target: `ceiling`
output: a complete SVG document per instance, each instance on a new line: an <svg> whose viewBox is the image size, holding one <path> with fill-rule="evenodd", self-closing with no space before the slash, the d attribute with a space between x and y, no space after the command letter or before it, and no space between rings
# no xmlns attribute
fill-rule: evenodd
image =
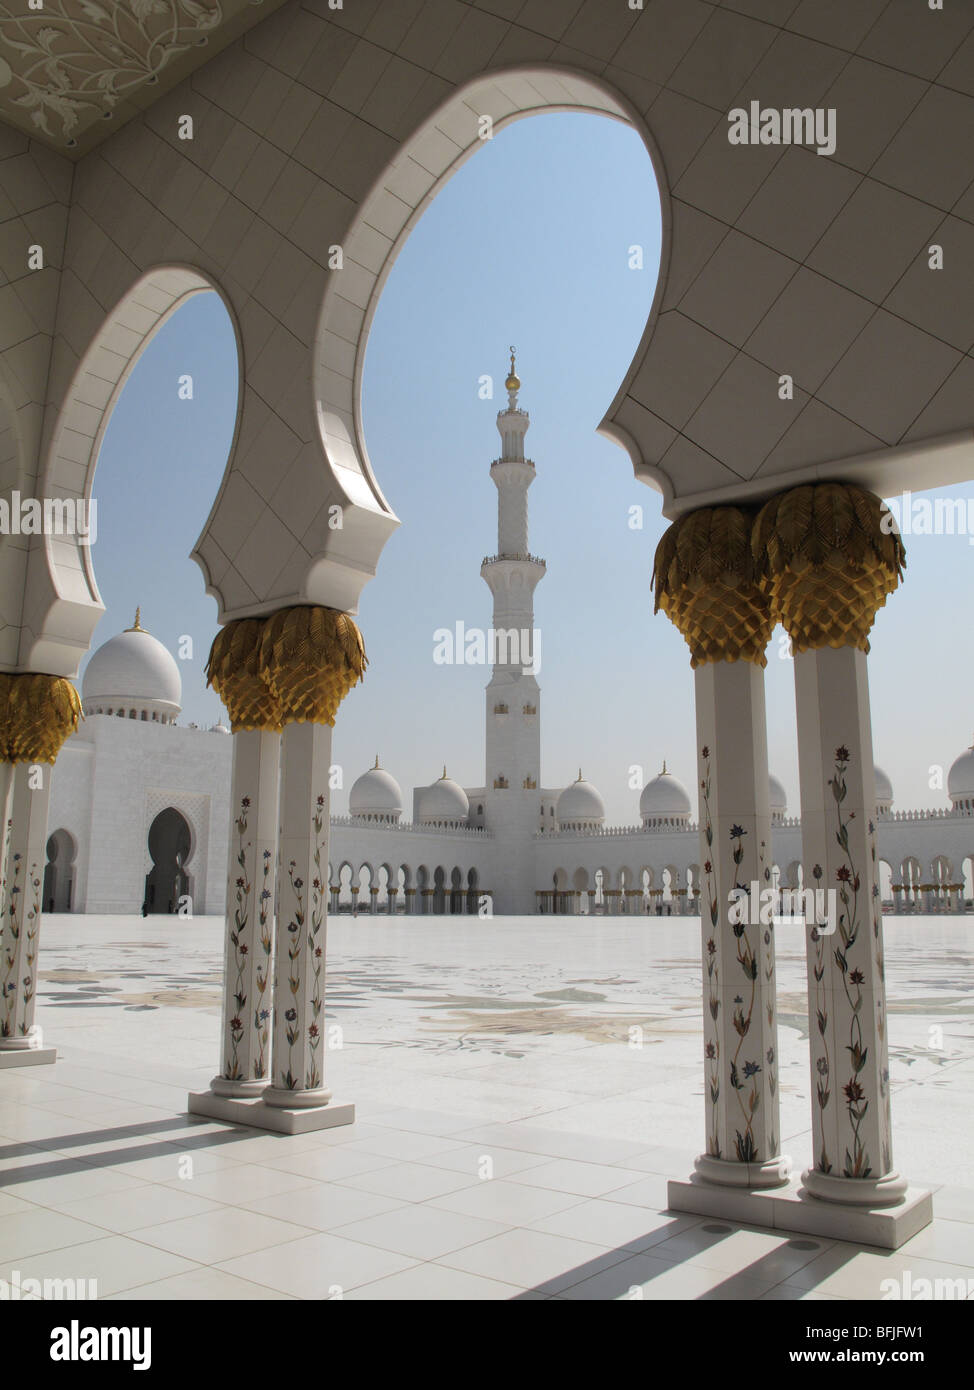
<svg viewBox="0 0 974 1390"><path fill-rule="evenodd" d="M28 9L23 0L0 0L0 120L72 158L78 158L282 4L286 0L43 0L43 9Z"/></svg>

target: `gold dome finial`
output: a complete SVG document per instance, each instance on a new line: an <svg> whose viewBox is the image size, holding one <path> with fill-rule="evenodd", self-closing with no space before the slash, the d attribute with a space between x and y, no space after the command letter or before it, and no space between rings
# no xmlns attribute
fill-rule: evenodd
<svg viewBox="0 0 974 1390"><path fill-rule="evenodd" d="M374 770L379 770L379 756L377 753L375 756Z"/></svg>
<svg viewBox="0 0 974 1390"><path fill-rule="evenodd" d="M443 768L443 772L440 780L446 780L447 776L447 770L444 762Z"/></svg>
<svg viewBox="0 0 974 1390"><path fill-rule="evenodd" d="M579 766L577 782L581 782L583 780L581 768Z"/></svg>
<svg viewBox="0 0 974 1390"><path fill-rule="evenodd" d="M126 631L135 631L139 632L144 631L141 625L140 618L141 610L140 606L137 606L133 626Z"/></svg>
<svg viewBox="0 0 974 1390"><path fill-rule="evenodd" d="M660 775L668 775L667 772L666 762L664 758Z"/></svg>
<svg viewBox="0 0 974 1390"><path fill-rule="evenodd" d="M515 371L515 348L512 344L510 347L510 372L506 380L505 385L508 392L517 392L520 388L521 383Z"/></svg>

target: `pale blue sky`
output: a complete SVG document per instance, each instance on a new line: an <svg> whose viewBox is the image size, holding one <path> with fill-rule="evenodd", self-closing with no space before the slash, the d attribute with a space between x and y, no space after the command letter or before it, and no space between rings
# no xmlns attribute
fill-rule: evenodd
<svg viewBox="0 0 974 1390"><path fill-rule="evenodd" d="M371 661L365 682L345 699L335 731L335 756L347 775L333 809L344 812L348 786L376 755L400 779L410 808L412 787L448 771L467 786L483 781L485 668L433 664L433 632L440 627L490 625L490 595L479 574L481 557L496 550L496 495L488 467L500 448L494 417L502 405L507 343L517 344L522 406L532 414L526 449L538 467L530 498L531 549L549 562L536 594L536 623L542 634L542 780L549 787L574 779L578 766L602 791L612 823L636 822L638 795L627 788L632 763L654 775L663 758L693 793L695 777L692 677L684 641L663 616L653 617L650 581L654 548L665 526L658 494L635 481L626 452L594 432L632 359L652 304L659 256L659 205L649 158L633 130L604 118L574 114L532 117L502 131L464 166L429 208L399 256L379 304L367 351L363 407L367 446L377 477L403 524L386 545L376 578L364 589L359 617ZM217 612L189 555L216 492L232 434L236 394L233 334L216 295L191 301L151 342L124 390L106 435L95 480L99 533L93 561L106 610L93 645L129 625L138 602L147 628L175 651L181 634L194 637L195 660L182 663L184 722L214 723L223 713L202 675ZM928 788L928 766L948 763L972 740L974 667L966 608L974 550L964 537L910 537L906 583L876 620L871 661L875 750L892 780L898 808L944 804L943 794ZM779 631L770 646L767 679L771 764L798 809L792 664L779 658ZM177 378L188 371L194 378L194 401L178 400ZM478 380L488 372L497 382L494 401L478 399ZM629 247L643 245L645 270L629 269ZM643 506L643 530L629 528L629 508Z"/></svg>

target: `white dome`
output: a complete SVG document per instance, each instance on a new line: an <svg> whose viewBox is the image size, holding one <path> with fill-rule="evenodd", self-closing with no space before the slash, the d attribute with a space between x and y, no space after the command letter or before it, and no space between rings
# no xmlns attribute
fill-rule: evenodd
<svg viewBox="0 0 974 1390"><path fill-rule="evenodd" d="M228 735L231 731L227 726L221 723L217 723L210 727L210 732L218 733Z"/></svg>
<svg viewBox="0 0 974 1390"><path fill-rule="evenodd" d="M667 771L664 761L662 772L645 785L640 798L640 814L644 825L674 821L686 823L691 811L690 797L682 783Z"/></svg>
<svg viewBox="0 0 974 1390"><path fill-rule="evenodd" d="M556 806L556 818L560 828L573 828L577 826L589 826L603 824L605 817L605 808L603 800L597 789L583 778L580 770L578 779L560 792Z"/></svg>
<svg viewBox="0 0 974 1390"><path fill-rule="evenodd" d="M426 824L454 824L466 822L469 814L469 801L462 787L447 776L445 768L443 776L430 786L420 790L418 812L420 822Z"/></svg>
<svg viewBox="0 0 974 1390"><path fill-rule="evenodd" d="M893 800L893 791L891 782L887 774L879 767L874 765L874 778L877 809L888 810Z"/></svg>
<svg viewBox="0 0 974 1390"><path fill-rule="evenodd" d="M974 799L974 745L960 755L953 763L948 774L948 794L953 802Z"/></svg>
<svg viewBox="0 0 974 1390"><path fill-rule="evenodd" d="M99 713L149 718L168 723L174 720L181 708L181 679L177 663L166 647L141 627L137 609L135 626L110 639L93 653L87 665L82 684L82 705L86 715Z"/></svg>
<svg viewBox="0 0 974 1390"><path fill-rule="evenodd" d="M349 810L352 817L390 822L399 820L403 809L401 788L395 778L387 771L380 768L377 756L375 766L364 773L354 782L349 795Z"/></svg>
<svg viewBox="0 0 974 1390"><path fill-rule="evenodd" d="M769 774L769 793L770 809L773 815L785 816L787 810L787 796L784 786L773 774Z"/></svg>

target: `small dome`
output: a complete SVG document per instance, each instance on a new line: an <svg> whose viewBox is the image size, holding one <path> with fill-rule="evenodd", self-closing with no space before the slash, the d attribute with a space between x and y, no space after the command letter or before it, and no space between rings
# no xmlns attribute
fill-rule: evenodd
<svg viewBox="0 0 974 1390"><path fill-rule="evenodd" d="M428 787L421 790L418 800L418 814L420 822L424 824L451 825L466 822L469 814L469 801L462 787L448 777L445 768L442 777Z"/></svg>
<svg viewBox="0 0 974 1390"><path fill-rule="evenodd" d="M948 795L954 803L961 801L970 801L974 796L974 744L955 760L948 773Z"/></svg>
<svg viewBox="0 0 974 1390"><path fill-rule="evenodd" d="M349 812L352 817L375 821L398 822L402 812L402 791L396 779L387 771L380 768L377 755L374 767L366 771L354 782L349 795Z"/></svg>
<svg viewBox="0 0 974 1390"><path fill-rule="evenodd" d="M877 810L889 810L893 800L893 791L891 782L887 774L879 767L874 765L874 779Z"/></svg>
<svg viewBox="0 0 974 1390"><path fill-rule="evenodd" d="M210 727L210 732L218 733L226 735L229 735L231 731L227 726L221 723L217 723Z"/></svg>
<svg viewBox="0 0 974 1390"><path fill-rule="evenodd" d="M690 798L683 784L668 772L664 761L662 771L644 787L640 799L640 814L644 825L649 825L672 822L685 823L691 812Z"/></svg>
<svg viewBox="0 0 974 1390"><path fill-rule="evenodd" d="M590 827L604 823L605 815L605 807L603 799L597 789L583 778L580 769L578 779L560 792L556 806L556 818L560 829Z"/></svg>
<svg viewBox="0 0 974 1390"><path fill-rule="evenodd" d="M787 810L787 796L784 786L773 774L769 774L769 794L770 808L773 813L785 814Z"/></svg>
<svg viewBox="0 0 974 1390"><path fill-rule="evenodd" d="M166 647L141 627L139 609L133 627L111 638L92 654L85 669L82 685L82 701L84 714L108 713L150 718L167 723L174 721L181 709L181 679L177 663Z"/></svg>

